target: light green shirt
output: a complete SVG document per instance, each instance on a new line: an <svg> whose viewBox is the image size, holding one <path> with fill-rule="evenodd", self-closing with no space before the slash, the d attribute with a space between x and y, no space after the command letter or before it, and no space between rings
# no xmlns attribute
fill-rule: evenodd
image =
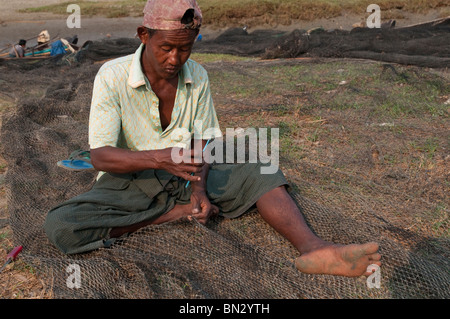
<svg viewBox="0 0 450 319"><path fill-rule="evenodd" d="M142 43L135 54L116 59L105 63L100 69L95 79L91 107L89 123L89 144L91 149L107 146L119 147L136 151L162 149L172 147L189 147L191 138L208 139L222 136L211 95L207 71L199 64L191 60L186 62L179 73L178 88L169 126L163 131L161 126L159 108L159 99L152 90L149 82L142 70L140 58L144 47Z"/></svg>

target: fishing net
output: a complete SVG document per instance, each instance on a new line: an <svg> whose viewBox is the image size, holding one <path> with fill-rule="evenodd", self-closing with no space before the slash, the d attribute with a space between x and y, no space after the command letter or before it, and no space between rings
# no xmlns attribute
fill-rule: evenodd
<svg viewBox="0 0 450 319"><path fill-rule="evenodd" d="M425 198L409 196L407 192L398 191L367 179L360 175L345 173L331 167L300 159L281 158L282 169L292 186L292 195L313 231L325 240L343 244L378 241L383 260L380 288L369 288L365 277L357 278L303 274L295 269L294 260L299 254L289 243L262 220L257 211L252 211L237 219L212 218L205 226L193 221L183 220L156 226L148 226L120 240L110 247L79 255L64 255L49 242L43 230L43 223L50 208L89 189L93 185L96 176L94 171L69 171L56 166L57 161L67 158L76 149L87 149L88 121L93 80L101 64L86 57L83 64L66 56L57 60L10 62L2 61L0 79L4 96L21 86L24 96L16 108L3 117L1 132L1 152L8 165L5 181L8 202L7 209L15 244L24 246L21 256L50 287L55 298L260 298L277 299L322 298L448 298L450 293L449 242L447 236L432 236L427 224L422 232L411 227L409 216L416 216L435 209L435 205ZM79 286L72 286L68 280L73 272L73 265L77 265L81 274ZM441 226L448 230L448 219L444 219ZM24 75L29 85L22 86ZM45 91L44 96L32 93Z"/></svg>
<svg viewBox="0 0 450 319"><path fill-rule="evenodd" d="M426 67L443 68L450 66L450 47L446 45L450 40L450 17L414 26L399 28L392 27L382 28L355 28L350 31L344 30L325 30L319 27L311 30L295 30L291 32L284 32L273 30L256 30L252 32L248 32L240 28L230 29L214 39L197 43L198 52L236 54L244 56L257 56L267 59L305 57L359 58Z"/></svg>

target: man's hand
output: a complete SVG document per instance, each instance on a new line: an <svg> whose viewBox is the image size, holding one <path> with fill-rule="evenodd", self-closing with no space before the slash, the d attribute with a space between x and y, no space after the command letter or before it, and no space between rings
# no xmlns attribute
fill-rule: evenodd
<svg viewBox="0 0 450 319"><path fill-rule="evenodd" d="M195 182L201 181L202 172L205 165L204 161L202 159L198 160L195 159L196 154L194 154L194 150L189 150L187 157L182 155L184 149L176 148L169 148L167 149L159 150L157 154L157 164L158 168L166 171L174 175L182 178L188 181ZM182 163L176 163L173 157L174 153L183 158ZM197 176L192 176L194 174Z"/></svg>
<svg viewBox="0 0 450 319"><path fill-rule="evenodd" d="M211 217L219 213L219 208L211 203L207 197L206 192L202 191L193 191L191 196L192 212L191 217L196 219L201 224L205 225L209 219Z"/></svg>

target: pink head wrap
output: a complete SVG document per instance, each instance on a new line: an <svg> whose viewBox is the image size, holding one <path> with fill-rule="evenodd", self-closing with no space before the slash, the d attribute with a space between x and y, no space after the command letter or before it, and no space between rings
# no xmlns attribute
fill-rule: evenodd
<svg viewBox="0 0 450 319"><path fill-rule="evenodd" d="M196 0L149 0L144 9L144 15L143 26L151 29L160 30L196 29L200 28L202 21L202 14Z"/></svg>

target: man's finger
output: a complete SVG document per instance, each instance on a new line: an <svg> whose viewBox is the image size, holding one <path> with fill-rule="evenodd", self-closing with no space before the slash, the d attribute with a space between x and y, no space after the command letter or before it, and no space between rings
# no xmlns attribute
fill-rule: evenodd
<svg viewBox="0 0 450 319"><path fill-rule="evenodd" d="M193 214L197 214L201 213L200 203L198 201L194 201L193 204L192 208L192 212Z"/></svg>
<svg viewBox="0 0 450 319"><path fill-rule="evenodd" d="M180 158L182 163L189 165L201 166L205 164L205 162L201 153L199 154L193 150L176 149L174 152L176 153L178 150L178 154L179 158L177 159L177 163L181 163L179 162ZM172 160L174 160L173 157Z"/></svg>
<svg viewBox="0 0 450 319"><path fill-rule="evenodd" d="M189 161L184 161L183 163L189 166L194 167L201 167L205 165L205 161L202 159L191 158Z"/></svg>
<svg viewBox="0 0 450 319"><path fill-rule="evenodd" d="M200 167L198 166L187 166L183 168L185 169L184 170L189 173L201 173L203 169L200 165Z"/></svg>
<svg viewBox="0 0 450 319"><path fill-rule="evenodd" d="M203 164L199 164L193 163L195 164L184 163L180 163L182 164L176 164L172 170L185 172L190 173L201 173L204 168L204 166Z"/></svg>
<svg viewBox="0 0 450 319"><path fill-rule="evenodd" d="M211 208L211 204L206 204L202 205L201 209L204 216L208 216L210 213Z"/></svg>
<svg viewBox="0 0 450 319"><path fill-rule="evenodd" d="M216 206L211 204L211 212L213 216L214 216L219 214L219 208Z"/></svg>
<svg viewBox="0 0 450 319"><path fill-rule="evenodd" d="M192 175L187 173L183 173L179 175L178 176L186 180L187 181L193 182L197 182L201 181L201 178L198 176Z"/></svg>

